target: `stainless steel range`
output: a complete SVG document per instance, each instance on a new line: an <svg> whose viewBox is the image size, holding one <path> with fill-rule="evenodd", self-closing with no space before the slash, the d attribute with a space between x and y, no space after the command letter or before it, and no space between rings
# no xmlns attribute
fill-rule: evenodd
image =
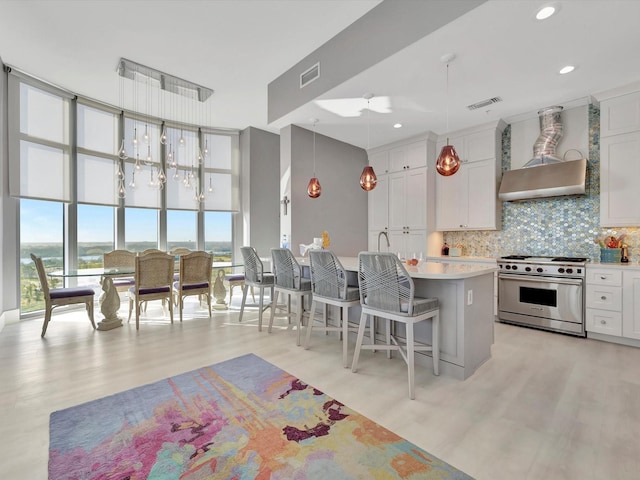
<svg viewBox="0 0 640 480"><path fill-rule="evenodd" d="M585 336L585 317L584 284L587 259L582 257L551 257L510 255L498 259L498 321L581 336Z"/></svg>

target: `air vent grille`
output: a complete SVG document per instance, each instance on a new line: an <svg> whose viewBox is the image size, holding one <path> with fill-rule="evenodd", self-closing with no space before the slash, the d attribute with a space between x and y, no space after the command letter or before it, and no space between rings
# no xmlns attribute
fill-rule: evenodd
<svg viewBox="0 0 640 480"><path fill-rule="evenodd" d="M503 100L499 97L494 97L489 99L478 102L467 106L468 110L474 110L488 106L502 101Z"/></svg>
<svg viewBox="0 0 640 480"><path fill-rule="evenodd" d="M320 65L321 64L317 63L311 67L304 72L300 76L300 88L302 88L319 78L320 74Z"/></svg>

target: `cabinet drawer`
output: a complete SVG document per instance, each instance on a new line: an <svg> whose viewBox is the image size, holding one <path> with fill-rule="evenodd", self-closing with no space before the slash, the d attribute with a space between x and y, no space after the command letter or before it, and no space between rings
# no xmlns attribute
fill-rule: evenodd
<svg viewBox="0 0 640 480"><path fill-rule="evenodd" d="M622 336L622 316L620 312L617 312L587 308L586 313L586 323L585 327L587 331L592 332L616 336Z"/></svg>
<svg viewBox="0 0 640 480"><path fill-rule="evenodd" d="M586 304L587 308L593 308L620 312L622 309L622 288L613 286L603 285L587 285L586 290Z"/></svg>
<svg viewBox="0 0 640 480"><path fill-rule="evenodd" d="M622 271L614 269L608 269L586 268L586 283L589 284L601 285L622 286Z"/></svg>

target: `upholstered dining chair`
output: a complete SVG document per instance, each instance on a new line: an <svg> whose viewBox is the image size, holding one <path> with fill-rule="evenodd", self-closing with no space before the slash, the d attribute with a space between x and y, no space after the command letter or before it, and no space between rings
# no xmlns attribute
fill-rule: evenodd
<svg viewBox="0 0 640 480"><path fill-rule="evenodd" d="M48 280L43 263L41 258L31 253L31 258L35 264L45 303L45 313L41 337L44 337L49 323L51 319L53 309L58 306L85 303L90 322L94 329L96 328L94 320L94 299L95 293L93 289L85 287L49 288Z"/></svg>
<svg viewBox="0 0 640 480"><path fill-rule="evenodd" d="M242 321L248 290L252 288L252 295L255 288L259 289L259 309L258 314L259 318L258 329L262 332L262 325L263 313L266 309L273 305L274 291L274 275L270 273L265 273L263 264L259 257L255 248L249 246L241 247L245 272L245 279L243 289L243 294L239 318L239 322ZM270 291L270 303L264 306L264 291L267 287Z"/></svg>
<svg viewBox="0 0 640 480"><path fill-rule="evenodd" d="M180 308L180 321L182 321L183 316L184 298L192 295L198 295L199 299L206 297L208 308L209 317L211 318L211 276L213 256L205 251L192 251L191 253L181 254L179 257L179 281L174 281L173 286L176 306Z"/></svg>
<svg viewBox="0 0 640 480"><path fill-rule="evenodd" d="M352 367L352 372L356 373L361 349L386 350L390 359L392 351L399 351L408 368L409 398L415 399L414 374L415 351L432 351L433 371L435 375L439 375L439 304L437 298L420 298L415 296L414 282L396 255L392 253L368 252L360 252L359 257L359 277L360 301L362 310ZM374 317L384 318L386 322L386 345L375 344L363 345L363 338L368 317L373 322ZM431 345L416 344L414 340L414 324L431 319ZM404 324L406 337L404 341L390 334L390 321Z"/></svg>
<svg viewBox="0 0 640 480"><path fill-rule="evenodd" d="M288 295L287 310L287 318L291 319L291 298L295 296L297 308L296 314L297 344L299 347L301 343L301 332L302 320L304 313L304 299L311 296L311 279L302 277L302 270L300 266L289 249L281 248L271 248L273 272L274 274L274 296L272 302L272 306L268 332L271 334L279 292Z"/></svg>
<svg viewBox="0 0 640 480"><path fill-rule="evenodd" d="M311 334L314 327L314 318L317 305L323 305L323 326L315 328L326 332L333 331L340 332L343 348L343 367L348 368L348 331L358 331L357 327L349 328L348 309L360 304L359 286L349 286L347 272L334 253L328 250L309 250L312 299L304 348L308 349L310 345ZM339 308L338 326L330 326L327 321L327 305L332 305Z"/></svg>
<svg viewBox="0 0 640 480"><path fill-rule="evenodd" d="M141 307L141 303L152 300L167 300L169 308L171 323L173 323L173 317L172 286L174 270L174 257L164 252L151 252L144 255L139 255L136 257L135 270L135 285L129 288L129 315L128 320L130 321L134 304L136 308L136 329L139 330L139 320Z"/></svg>
<svg viewBox="0 0 640 480"><path fill-rule="evenodd" d="M125 249L117 249L103 254L103 264L105 269L110 268L129 268L133 271L135 268L135 263L136 253ZM118 292L127 291L130 287L134 285L135 280L133 275L124 275L122 276L112 276L113 284Z"/></svg>

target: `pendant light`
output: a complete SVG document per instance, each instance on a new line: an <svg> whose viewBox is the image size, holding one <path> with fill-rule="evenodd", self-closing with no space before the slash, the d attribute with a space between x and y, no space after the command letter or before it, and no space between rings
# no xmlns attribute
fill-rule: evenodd
<svg viewBox="0 0 640 480"><path fill-rule="evenodd" d="M442 149L438 157L436 164L436 169L439 174L445 176L450 176L456 173L460 167L460 159L453 145L449 145L449 139L447 136L447 143ZM446 99L447 97L446 118L446 123L447 135L449 131L449 63L455 59L455 54L446 54L441 57L441 60L444 64L446 61L447 75L446 79L447 84Z"/></svg>
<svg viewBox="0 0 640 480"><path fill-rule="evenodd" d="M373 190L376 186L377 182L377 178L372 166L367 164L363 170L360 179L360 185L363 190L368 191ZM373 94L369 93L364 95L364 97L367 101L367 155L370 145L370 101L372 97L373 99Z"/></svg>
<svg viewBox="0 0 640 480"><path fill-rule="evenodd" d="M311 119L313 122L314 131L313 132L313 176L309 181L307 190L309 197L314 199L319 197L321 194L321 186L319 181L316 175L316 125L319 119Z"/></svg>

